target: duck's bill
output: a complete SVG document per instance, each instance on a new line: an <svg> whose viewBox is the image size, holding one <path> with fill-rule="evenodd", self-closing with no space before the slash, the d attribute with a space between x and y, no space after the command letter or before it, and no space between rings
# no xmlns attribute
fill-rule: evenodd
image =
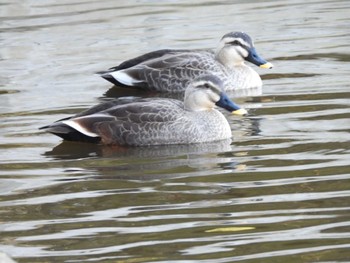
<svg viewBox="0 0 350 263"><path fill-rule="evenodd" d="M249 53L248 57L245 58L246 60L262 68L264 68L269 69L273 67L273 64L269 62L268 62L260 56L257 52L255 48L251 48L249 51Z"/></svg>
<svg viewBox="0 0 350 263"><path fill-rule="evenodd" d="M222 93L218 102L216 102L216 105L229 111L233 114L238 115L246 115L247 113L247 111L236 104L224 93Z"/></svg>
<svg viewBox="0 0 350 263"><path fill-rule="evenodd" d="M266 63L259 66L260 68L269 69L273 68L273 64L269 62Z"/></svg>

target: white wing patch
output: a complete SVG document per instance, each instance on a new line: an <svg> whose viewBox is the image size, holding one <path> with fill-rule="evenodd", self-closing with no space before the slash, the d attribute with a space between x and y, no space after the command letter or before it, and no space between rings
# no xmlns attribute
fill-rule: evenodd
<svg viewBox="0 0 350 263"><path fill-rule="evenodd" d="M87 136L92 137L99 137L99 135L95 133L89 131L84 127L82 126L78 123L73 120L66 120L61 122L67 125L81 133Z"/></svg>
<svg viewBox="0 0 350 263"><path fill-rule="evenodd" d="M125 85L129 86L133 86L138 83L142 82L142 80L139 80L132 77L126 72L124 70L121 70L117 71L108 73L115 79L119 82Z"/></svg>

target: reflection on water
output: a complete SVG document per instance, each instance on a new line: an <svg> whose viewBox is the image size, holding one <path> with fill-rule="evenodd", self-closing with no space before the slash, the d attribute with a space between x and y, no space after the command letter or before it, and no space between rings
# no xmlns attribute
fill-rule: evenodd
<svg viewBox="0 0 350 263"><path fill-rule="evenodd" d="M134 147L124 148L78 143L63 142L49 151L45 153L45 156L58 160L69 160L84 159L84 169L94 170L98 171L98 175L95 179L108 178L113 179L148 180L172 178L187 176L195 170L198 177L209 170L220 168L221 163L228 163L235 170L234 156L229 157L225 157L223 153L231 151L230 140L224 140L219 142L188 145L155 146L145 147ZM95 160L100 160L104 158L104 162L95 162Z"/></svg>
<svg viewBox="0 0 350 263"><path fill-rule="evenodd" d="M198 1L157 2L147 1L116 2L112 1L16 1L3 4L1 9L0 112L0 250L23 262L167 262L172 261L219 262L347 262L350 257L349 209L350 139L350 112L348 33L350 4L346 1L235 1L208 2ZM237 102L249 110L250 116L242 118L226 115L233 130L233 140L204 144L125 148L106 147L81 143L61 142L58 138L41 132L38 127L79 112L98 102L121 96L161 96L157 94L113 87L93 73L146 52L161 48L213 48L224 33L243 29L252 36L260 53L276 66L271 72L254 67L262 76L264 89L230 94Z"/></svg>
<svg viewBox="0 0 350 263"><path fill-rule="evenodd" d="M46 156L61 159L75 159L87 157L93 157L97 156L101 157L122 158L148 158L175 157L181 155L208 153L216 153L228 151L232 148L230 147L231 139L208 143L187 145L154 146L144 147L117 147L100 145L74 142L68 142L64 141L60 144L54 147L52 150L45 153Z"/></svg>

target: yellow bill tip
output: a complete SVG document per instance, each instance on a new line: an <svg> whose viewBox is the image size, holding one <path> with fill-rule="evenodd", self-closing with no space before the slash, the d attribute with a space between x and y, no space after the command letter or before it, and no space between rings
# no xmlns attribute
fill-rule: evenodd
<svg viewBox="0 0 350 263"><path fill-rule="evenodd" d="M232 112L232 114L239 115L243 116L244 115L248 114L247 110L246 110L242 108L237 110L236 110Z"/></svg>
<svg viewBox="0 0 350 263"><path fill-rule="evenodd" d="M269 69L273 68L273 64L269 62L266 63L261 65L260 64L260 68Z"/></svg>

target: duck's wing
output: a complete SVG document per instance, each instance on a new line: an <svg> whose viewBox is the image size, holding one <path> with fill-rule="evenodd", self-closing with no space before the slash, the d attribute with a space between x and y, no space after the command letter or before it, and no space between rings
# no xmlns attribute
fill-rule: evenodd
<svg viewBox="0 0 350 263"><path fill-rule="evenodd" d="M175 54L185 52L191 52L191 50L187 50L165 49L161 49L163 50L158 50L147 53L142 55L123 62L119 65L108 69L108 70L97 72L102 77L107 80L116 85L123 85L125 84L121 83L110 74L113 72L119 71L121 70L130 68L140 64L146 63L149 61L156 59L161 59L161 58L170 54Z"/></svg>
<svg viewBox="0 0 350 263"><path fill-rule="evenodd" d="M154 99L152 100L141 101L115 106L105 110L88 115L79 116L62 120L45 127L43 127L46 131L50 132L66 140L94 142L101 142L105 144L128 145L132 145L136 146L154 144L164 144L167 138L166 135L172 132L168 130L169 124L176 122L182 116L183 106L182 102L175 100Z"/></svg>
<svg viewBox="0 0 350 263"><path fill-rule="evenodd" d="M186 52L190 52L193 50L185 50L167 49L163 49L161 50L153 51L142 55L123 62L119 65L111 68L106 71L96 72L99 74L103 74L108 72L120 70L129 68L137 65L142 63L146 63L148 61L155 59L160 58L169 54L174 54Z"/></svg>
<svg viewBox="0 0 350 263"><path fill-rule="evenodd" d="M186 51L173 51L165 53L158 57L154 57L136 64L130 63L131 67L123 67L117 68L103 75L102 76L115 84L134 87L139 87L147 90L151 90L171 92L179 92L184 91L190 80L215 67L217 72L219 67L215 61L213 53L206 50L196 50Z"/></svg>
<svg viewBox="0 0 350 263"><path fill-rule="evenodd" d="M139 79L147 83L149 89L153 89L162 92L184 92L189 83L200 76L209 73L216 75L219 75L222 70L222 66L216 61L213 52L202 51L200 52L196 52L177 54L164 59L161 61L153 61L141 68L135 67L133 71L129 72Z"/></svg>
<svg viewBox="0 0 350 263"><path fill-rule="evenodd" d="M175 143L180 133L179 128L184 129L190 125L189 119L185 116L183 102L176 100L159 98L146 101L142 101L138 103L134 103L120 107L116 107L108 110L108 115L117 116L116 120L109 122L104 122L97 125L96 129L104 144L112 144L138 146Z"/></svg>

